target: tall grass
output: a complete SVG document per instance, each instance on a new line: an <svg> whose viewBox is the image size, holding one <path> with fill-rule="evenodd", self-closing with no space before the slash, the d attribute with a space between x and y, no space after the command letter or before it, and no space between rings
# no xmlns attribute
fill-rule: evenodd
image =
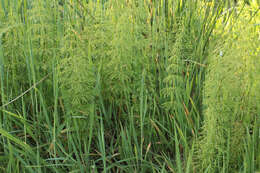
<svg viewBox="0 0 260 173"><path fill-rule="evenodd" d="M203 141L211 139L208 135L214 135L219 126L214 126L215 121L209 121L209 117L216 118L217 111L209 115L202 105L221 106L219 101L209 99L220 93L209 87L220 81L211 81L211 75L228 69L230 65L217 67L212 59L218 40L225 40L218 23L222 22L224 26L237 20L235 3L218 1L210 2L186 0L174 1L170 0L152 1L145 0L109 1L91 0L87 1L49 0L1 0L0 17L0 52L1 102L0 127L0 169L4 172L198 172L204 172L204 165L209 164L214 171L218 169L207 156L207 151L215 151L215 147ZM257 65L246 67L246 75L252 76L252 81L245 84L249 102L243 101L249 109L243 111L237 110L241 114L255 113L255 117L247 116L252 126L244 129L246 137L240 138L241 134L232 132L237 129L229 127L230 147L241 142L240 151L227 150L230 161L224 163L226 173L235 165L239 170L252 171L259 167L259 145L258 108L256 104L260 97L254 94L259 84L253 74ZM238 52L239 47L226 45L233 50L228 53ZM245 33L252 32L257 35L259 30L246 30ZM226 58L223 62L232 64L233 60ZM236 153L241 157L240 162L235 161ZM250 63L258 62L256 54ZM234 90L234 95L240 95L238 80L238 91ZM214 132L204 133L212 126ZM258 50L256 43L251 50ZM197 151L201 151L202 157L198 157ZM205 92L210 94L210 98L206 98ZM241 61L242 67L248 61ZM233 40L239 45L241 40ZM202 165L196 163L200 158ZM203 147L197 148L198 142ZM222 92L230 92L224 88ZM250 85L254 88L249 92ZM230 71L230 78L234 75Z"/></svg>
<svg viewBox="0 0 260 173"><path fill-rule="evenodd" d="M210 61L205 84L204 96L205 116L203 131L203 138L200 144L201 148L202 165L210 172L234 172L235 169L242 169L239 165L243 165L244 172L255 172L256 167L254 164L259 162L259 142L255 141L258 135L259 139L259 109L258 105L259 101L259 74L257 68L259 65L259 28L255 24L259 22L259 17L252 17L255 15L259 16L259 7L254 6L250 7L243 7L247 9L242 11L238 8L239 14L233 13L232 15L236 16L236 20L229 21L235 23L228 25L222 34L225 38L218 39L217 48L209 56ZM250 156L246 156L250 150ZM222 27L220 23L218 27Z"/></svg>

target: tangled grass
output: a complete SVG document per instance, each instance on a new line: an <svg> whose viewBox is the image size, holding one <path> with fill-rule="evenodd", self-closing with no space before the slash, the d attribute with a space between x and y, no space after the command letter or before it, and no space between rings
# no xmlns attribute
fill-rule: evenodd
<svg viewBox="0 0 260 173"><path fill-rule="evenodd" d="M87 1L49 0L14 0L10 1L2 0L0 7L0 101L1 105L0 120L0 170L6 172L179 172L233 172L238 171L253 172L260 168L259 129L259 67L259 7L255 0L247 4L241 2L225 1L206 2L197 0L177 1L168 0L154 1L143 0L111 1L91 0ZM223 56L218 56L221 49Z"/></svg>

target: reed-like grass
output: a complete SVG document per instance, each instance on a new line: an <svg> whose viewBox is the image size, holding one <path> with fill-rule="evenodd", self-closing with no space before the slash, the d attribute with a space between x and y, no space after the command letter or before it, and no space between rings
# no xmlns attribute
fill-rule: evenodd
<svg viewBox="0 0 260 173"><path fill-rule="evenodd" d="M215 148L202 141L209 139L209 134L214 138L214 133L204 134L211 127L214 132L223 127L209 121L209 117L217 119L218 111L213 112L210 117L202 105L220 106L216 100L207 100L205 92L212 98L217 92L208 91L209 86L219 82L219 80L210 81L210 70L220 73L228 69L229 65L215 68L212 57L220 40L225 42L227 29L237 26L238 16L231 14L241 12L236 8L245 5L226 1L207 2L196 0L162 0L158 1L142 0L113 1L97 0L80 1L58 0L1 0L0 11L0 103L1 107L0 118L0 172L134 172L206 172L205 164L209 164L213 169L218 170L206 153ZM245 129L246 137L240 138L238 133L232 132L238 128L229 128L230 134L222 140L230 139L230 147L242 142L239 152L228 149L229 161L217 166L228 173L230 167L251 172L259 169L259 123L257 102L260 96L251 91L247 93L256 100L240 102L252 107L255 116L253 125ZM224 44L229 54L243 52L237 47ZM258 9L244 12L252 17L252 24L257 24L258 18L254 14ZM247 75L260 74L255 65L247 69ZM258 29L243 31L253 37L260 33ZM253 87L257 91L257 78L252 77ZM252 113L248 106L247 110L236 112L248 114ZM257 42L250 49L258 51ZM231 94L240 95L239 91L234 90ZM242 157L236 164L235 156ZM240 40L234 39L235 44L240 45ZM248 61L241 61L242 67ZM231 63L233 59L222 62ZM202 144L201 148L197 147L197 143ZM230 92L224 88L222 92ZM220 26L221 21L224 29Z"/></svg>

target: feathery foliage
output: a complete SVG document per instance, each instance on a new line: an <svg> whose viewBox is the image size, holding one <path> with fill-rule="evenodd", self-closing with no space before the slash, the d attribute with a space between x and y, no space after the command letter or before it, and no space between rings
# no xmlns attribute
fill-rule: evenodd
<svg viewBox="0 0 260 173"><path fill-rule="evenodd" d="M202 167L210 172L232 172L236 169L240 168L239 166L248 161L245 161L245 146L252 145L252 154L250 159L255 160L255 163L259 163L259 142L256 141L259 135L259 74L258 70L259 62L259 27L255 24L259 21L259 17L252 18L254 15L259 16L259 9L249 8L247 7L240 15L236 17L236 21L233 25L227 26L224 31L229 31L223 35L225 39L219 39L217 44L218 49L209 55L210 59L208 71L206 77L203 103L205 111L205 118L203 130L203 138L200 143ZM255 172L254 168L249 168L249 165L244 165L243 169L247 172ZM255 140L255 144L249 143L248 139ZM235 12L233 15L237 15Z"/></svg>
<svg viewBox="0 0 260 173"><path fill-rule="evenodd" d="M158 1L152 0L90 0L86 1L74 0L0 0L0 136L0 172L140 172L196 172L207 171L205 165L210 166L207 170L229 172L235 169L246 172L256 171L259 166L259 98L259 59L259 33L257 11L257 1L243 1L162 0ZM224 53L222 58L213 58L219 53L218 45ZM246 27L249 21L251 27Z"/></svg>

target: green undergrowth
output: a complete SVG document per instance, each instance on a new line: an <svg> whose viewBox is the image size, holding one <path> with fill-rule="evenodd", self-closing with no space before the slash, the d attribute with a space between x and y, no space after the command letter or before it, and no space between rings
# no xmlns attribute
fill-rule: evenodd
<svg viewBox="0 0 260 173"><path fill-rule="evenodd" d="M115 1L101 0L76 1L62 0L0 0L0 103L1 107L0 118L0 172L137 172L220 172L240 171L252 172L259 168L259 101L259 59L259 28L258 7L256 1L246 3L231 1L163 0L159 1L147 0L123 0ZM219 56L219 51L223 52L223 56Z"/></svg>
<svg viewBox="0 0 260 173"><path fill-rule="evenodd" d="M260 42L259 37L260 32L259 28L256 24L260 21L259 17L252 18L248 11L254 16L259 16L259 9L245 7L246 9L241 12L232 14L235 16L239 15L235 21L229 21L235 23L227 25L222 34L225 39L219 37L213 52L209 56L209 66L206 77L203 102L205 119L202 132L203 136L200 142L200 156L201 166L209 172L234 172L234 170L243 170L246 172L255 172L255 168L258 167L260 162L259 157L260 153L259 138L259 104L260 98L259 94L260 78L259 71L260 55L259 46ZM218 26L221 28L221 24Z"/></svg>

